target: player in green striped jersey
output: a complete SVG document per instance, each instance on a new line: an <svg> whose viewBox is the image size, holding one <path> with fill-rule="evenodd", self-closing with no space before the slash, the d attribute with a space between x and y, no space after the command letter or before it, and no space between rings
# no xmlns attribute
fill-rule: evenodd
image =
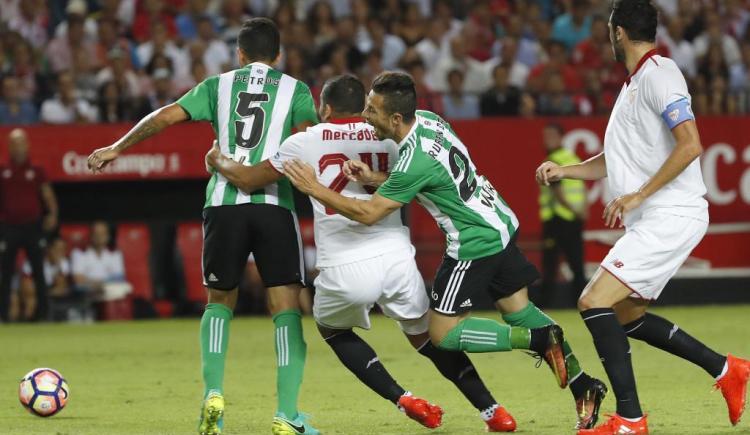
<svg viewBox="0 0 750 435"><path fill-rule="evenodd" d="M411 77L402 73L385 72L375 79L363 114L381 139L389 138L399 143L399 159L390 174L374 172L362 162L347 162L345 171L351 180L380 187L369 201L347 198L317 183L313 169L298 162L286 163L286 176L302 191L353 220L367 224L373 224L414 199L429 211L446 236L446 254L436 276L431 294L430 337L440 348L453 351L482 352L506 351L519 348L528 349L545 358L553 370L561 387L569 385L576 401L579 428L592 428L598 417L599 406L606 392L604 384L584 373L555 322L528 300L527 286L540 276L514 243L520 222L487 179L479 175L466 147L459 139L448 123L434 113L416 110L416 92ZM471 317L472 297L479 291L488 291L508 326L490 319ZM556 341L560 347L551 346Z"/></svg>
<svg viewBox="0 0 750 435"><path fill-rule="evenodd" d="M199 434L219 434L223 426L223 379L230 324L237 298L238 287L248 256L252 252L268 292L269 304L275 326L278 408L271 427L274 435L319 434L305 420L305 415L298 412L297 403L306 355L299 308L299 296L304 278L301 245L290 183L284 178L254 192L242 192L219 173L213 172L207 187L204 216L203 272L208 294L208 303L201 322L201 351L205 389ZM206 79L174 103L157 110L143 119L127 134L110 146L94 151L89 158L90 169L99 171L130 147L171 125L190 120L210 121L223 154L244 165L253 165L275 155L282 141L292 134L292 129L303 130L317 122L316 110L308 87L303 83L271 67L279 56L280 36L274 22L263 17L245 22L238 37L238 60L244 67Z"/></svg>

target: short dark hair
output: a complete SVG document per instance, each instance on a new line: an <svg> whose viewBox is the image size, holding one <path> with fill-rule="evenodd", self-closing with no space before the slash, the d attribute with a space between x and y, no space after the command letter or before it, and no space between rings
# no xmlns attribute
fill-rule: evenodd
<svg viewBox="0 0 750 435"><path fill-rule="evenodd" d="M613 28L620 26L627 32L629 39L633 41L650 42L654 42L658 23L658 12L651 0L613 0L611 22Z"/></svg>
<svg viewBox="0 0 750 435"><path fill-rule="evenodd" d="M253 18L244 22L238 36L238 45L240 49L250 60L268 60L273 61L278 57L280 50L280 33L275 23L271 20L267 18Z"/></svg>
<svg viewBox="0 0 750 435"><path fill-rule="evenodd" d="M383 96L385 109L390 114L397 113L401 114L405 122L411 121L415 118L416 104L416 90L414 82L411 76L407 73L386 71L378 75L373 82L372 87L372 91Z"/></svg>
<svg viewBox="0 0 750 435"><path fill-rule="evenodd" d="M330 105L333 111L342 114L351 114L360 113L364 110L366 94L364 86L361 81L351 74L336 76L327 80L321 92L321 104L326 104Z"/></svg>
<svg viewBox="0 0 750 435"><path fill-rule="evenodd" d="M562 136L565 134L565 130L563 126L557 122L555 121L551 121L553 122L550 122L545 125L545 129L552 129L557 131L560 136Z"/></svg>

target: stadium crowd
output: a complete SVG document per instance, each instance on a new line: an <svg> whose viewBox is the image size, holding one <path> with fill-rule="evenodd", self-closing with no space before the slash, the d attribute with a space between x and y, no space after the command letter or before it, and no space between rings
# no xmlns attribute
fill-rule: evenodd
<svg viewBox="0 0 750 435"><path fill-rule="evenodd" d="M242 22L250 16L272 16L282 31L283 52L278 68L308 83L316 96L323 81L334 75L352 71L367 83L383 69L402 69L412 74L418 85L421 108L436 111L454 120L486 116L585 115L608 113L628 73L621 64L614 62L608 36L608 1L574 0L57 0L0 0L0 75L1 79L0 124L99 122L133 121L173 100L206 77L236 68L235 41ZM657 39L661 54L672 57L686 74L694 100L693 107L700 114L733 114L750 112L750 0L654 0L663 13Z"/></svg>

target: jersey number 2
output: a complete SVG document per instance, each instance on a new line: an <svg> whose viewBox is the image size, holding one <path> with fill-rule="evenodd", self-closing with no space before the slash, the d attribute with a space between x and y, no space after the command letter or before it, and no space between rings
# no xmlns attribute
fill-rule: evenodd
<svg viewBox="0 0 750 435"><path fill-rule="evenodd" d="M327 167L334 165L338 166L341 171L344 163L350 159L344 154L340 153L323 155L319 161L319 173L323 173ZM342 171L334 179L328 187L335 192L340 193L350 181ZM375 153L378 160L378 170L384 172L388 170L389 158L388 153ZM360 153L359 155L362 162L366 164L373 170L373 153ZM376 189L371 186L362 186L369 194L373 194ZM326 214L331 215L336 214L335 210L326 207Z"/></svg>
<svg viewBox="0 0 750 435"><path fill-rule="evenodd" d="M235 111L242 119L235 121L235 145L241 148L251 149L256 147L263 136L265 123L265 111L259 104L269 101L269 95L265 93L254 94L241 91L238 95L238 101ZM251 121L249 127L250 131L247 135L245 129Z"/></svg>

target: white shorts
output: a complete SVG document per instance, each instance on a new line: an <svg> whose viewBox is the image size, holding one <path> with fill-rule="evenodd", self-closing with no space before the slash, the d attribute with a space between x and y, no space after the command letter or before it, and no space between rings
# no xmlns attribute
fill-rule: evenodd
<svg viewBox="0 0 750 435"><path fill-rule="evenodd" d="M625 235L619 239L602 262L601 266L628 287L632 292L631 297L653 300L657 299L669 280L673 277L706 233L708 226L707 213L705 220L671 214L662 210L645 211L642 216L627 227Z"/></svg>
<svg viewBox="0 0 750 435"><path fill-rule="evenodd" d="M348 329L354 327L370 329L369 311L377 303L385 315L399 322L402 330L407 334L416 335L426 332L428 328L428 312L429 302L423 280L417 268L412 248L411 252L394 252L357 262L336 266L322 268L315 282L315 290L313 313L316 322L322 326L334 329Z"/></svg>

